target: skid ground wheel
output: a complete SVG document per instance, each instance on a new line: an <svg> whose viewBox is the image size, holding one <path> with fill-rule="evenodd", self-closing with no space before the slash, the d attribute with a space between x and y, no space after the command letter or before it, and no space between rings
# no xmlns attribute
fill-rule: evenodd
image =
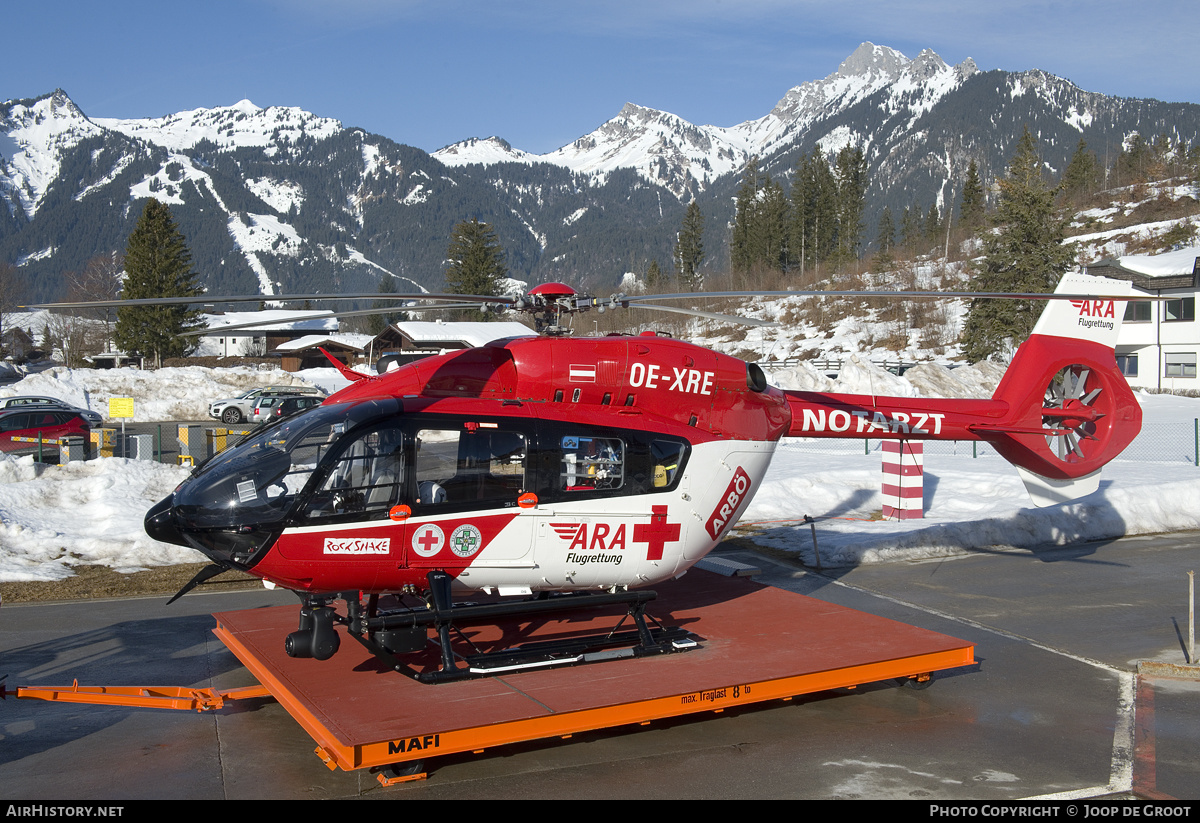
<svg viewBox="0 0 1200 823"><path fill-rule="evenodd" d="M379 768L376 776L378 781L384 786L388 786L400 783L423 779L425 775L425 766L423 760L414 760L389 765Z"/></svg>
<svg viewBox="0 0 1200 823"><path fill-rule="evenodd" d="M1081 461L1087 458L1083 445L1085 440L1095 440L1098 414L1093 405L1101 393L1101 388L1087 388L1091 370L1086 366L1076 364L1062 369L1055 374L1046 388L1042 422L1043 428L1053 432L1046 435L1047 446L1060 461L1069 463ZM1077 412L1079 416L1073 416L1071 412Z"/></svg>
<svg viewBox="0 0 1200 823"><path fill-rule="evenodd" d="M229 425L234 425L240 423L242 419L242 414L236 407L231 407L224 410L221 416L222 421Z"/></svg>

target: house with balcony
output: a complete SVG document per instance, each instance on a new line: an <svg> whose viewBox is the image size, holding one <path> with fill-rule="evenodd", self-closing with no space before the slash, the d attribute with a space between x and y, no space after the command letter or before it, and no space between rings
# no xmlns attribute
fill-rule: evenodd
<svg viewBox="0 0 1200 823"><path fill-rule="evenodd" d="M374 339L369 348L369 356L375 359L381 371L426 357L460 349L479 347L496 340L516 337L535 336L536 332L524 324L514 321L474 322L437 321L403 321L392 324Z"/></svg>
<svg viewBox="0 0 1200 823"><path fill-rule="evenodd" d="M196 354L206 356L229 357L263 357L275 352L281 345L305 336L336 334L339 328L338 318L329 316L329 311L269 309L249 312L227 312L202 316L208 328ZM250 328L238 328L250 323L257 324Z"/></svg>
<svg viewBox="0 0 1200 823"><path fill-rule="evenodd" d="M1171 391L1180 390L1200 390L1197 365L1200 348L1200 326L1196 318L1196 300L1200 285L1200 256L1192 259L1175 252L1153 257L1129 257L1103 260L1087 267L1087 274L1129 281L1140 291L1165 298L1161 300L1138 300L1135 295L1127 304L1116 348L1117 360L1131 387ZM1184 254L1195 254L1193 248Z"/></svg>

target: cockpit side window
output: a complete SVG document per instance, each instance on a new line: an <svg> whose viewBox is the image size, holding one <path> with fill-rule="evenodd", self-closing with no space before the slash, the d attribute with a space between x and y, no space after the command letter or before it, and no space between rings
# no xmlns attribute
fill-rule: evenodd
<svg viewBox="0 0 1200 823"><path fill-rule="evenodd" d="M302 516L309 520L319 520L342 515L353 515L364 520L385 518L391 507L402 500L405 492L407 462L405 457L403 435L398 423L391 422L369 427L360 433L352 435L347 443L339 444L340 452L322 468L323 478L310 496Z"/></svg>

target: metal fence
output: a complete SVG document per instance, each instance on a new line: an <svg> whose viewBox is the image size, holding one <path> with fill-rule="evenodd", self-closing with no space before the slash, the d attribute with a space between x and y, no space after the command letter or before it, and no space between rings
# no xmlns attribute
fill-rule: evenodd
<svg viewBox="0 0 1200 823"><path fill-rule="evenodd" d="M194 465L235 442L252 429L193 424L161 424L153 434L128 435L122 439L118 430L94 430L88 456L124 456ZM1144 423L1138 436L1114 462L1132 462L1200 465L1200 418L1190 421ZM785 438L778 447L794 452L831 455L880 455L883 441L879 439L805 438ZM986 442L925 440L923 454L968 459L1003 459ZM58 450L58 441L44 441L46 446Z"/></svg>
<svg viewBox="0 0 1200 823"><path fill-rule="evenodd" d="M1172 423L1154 422L1144 423L1138 437L1116 458L1116 462L1139 462L1200 465L1200 418L1189 421ZM878 455L881 451L882 440L858 440L827 438L788 438L780 442L780 448L806 453L833 455ZM949 441L925 440L923 450L925 455L950 456L965 459L1003 459L988 443L976 441Z"/></svg>

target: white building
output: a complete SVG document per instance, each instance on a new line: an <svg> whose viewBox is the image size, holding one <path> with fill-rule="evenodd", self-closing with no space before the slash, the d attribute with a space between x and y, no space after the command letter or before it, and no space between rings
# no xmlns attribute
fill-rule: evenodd
<svg viewBox="0 0 1200 823"><path fill-rule="evenodd" d="M339 328L338 318L329 317L327 311L275 309L251 312L229 312L222 314L205 314L203 318L209 330L202 340L196 355L226 357L265 357L280 344L305 335L337 333ZM254 328L224 329L248 323L258 323Z"/></svg>
<svg viewBox="0 0 1200 823"><path fill-rule="evenodd" d="M1142 291L1169 298L1165 300L1139 300L1132 298L1127 305L1116 348L1117 360L1131 387L1168 390L1200 390L1197 367L1200 350L1200 326L1196 318L1196 299L1200 286L1200 257L1190 258L1196 251L1192 248L1181 253L1104 260L1087 267L1088 274L1129 281Z"/></svg>

